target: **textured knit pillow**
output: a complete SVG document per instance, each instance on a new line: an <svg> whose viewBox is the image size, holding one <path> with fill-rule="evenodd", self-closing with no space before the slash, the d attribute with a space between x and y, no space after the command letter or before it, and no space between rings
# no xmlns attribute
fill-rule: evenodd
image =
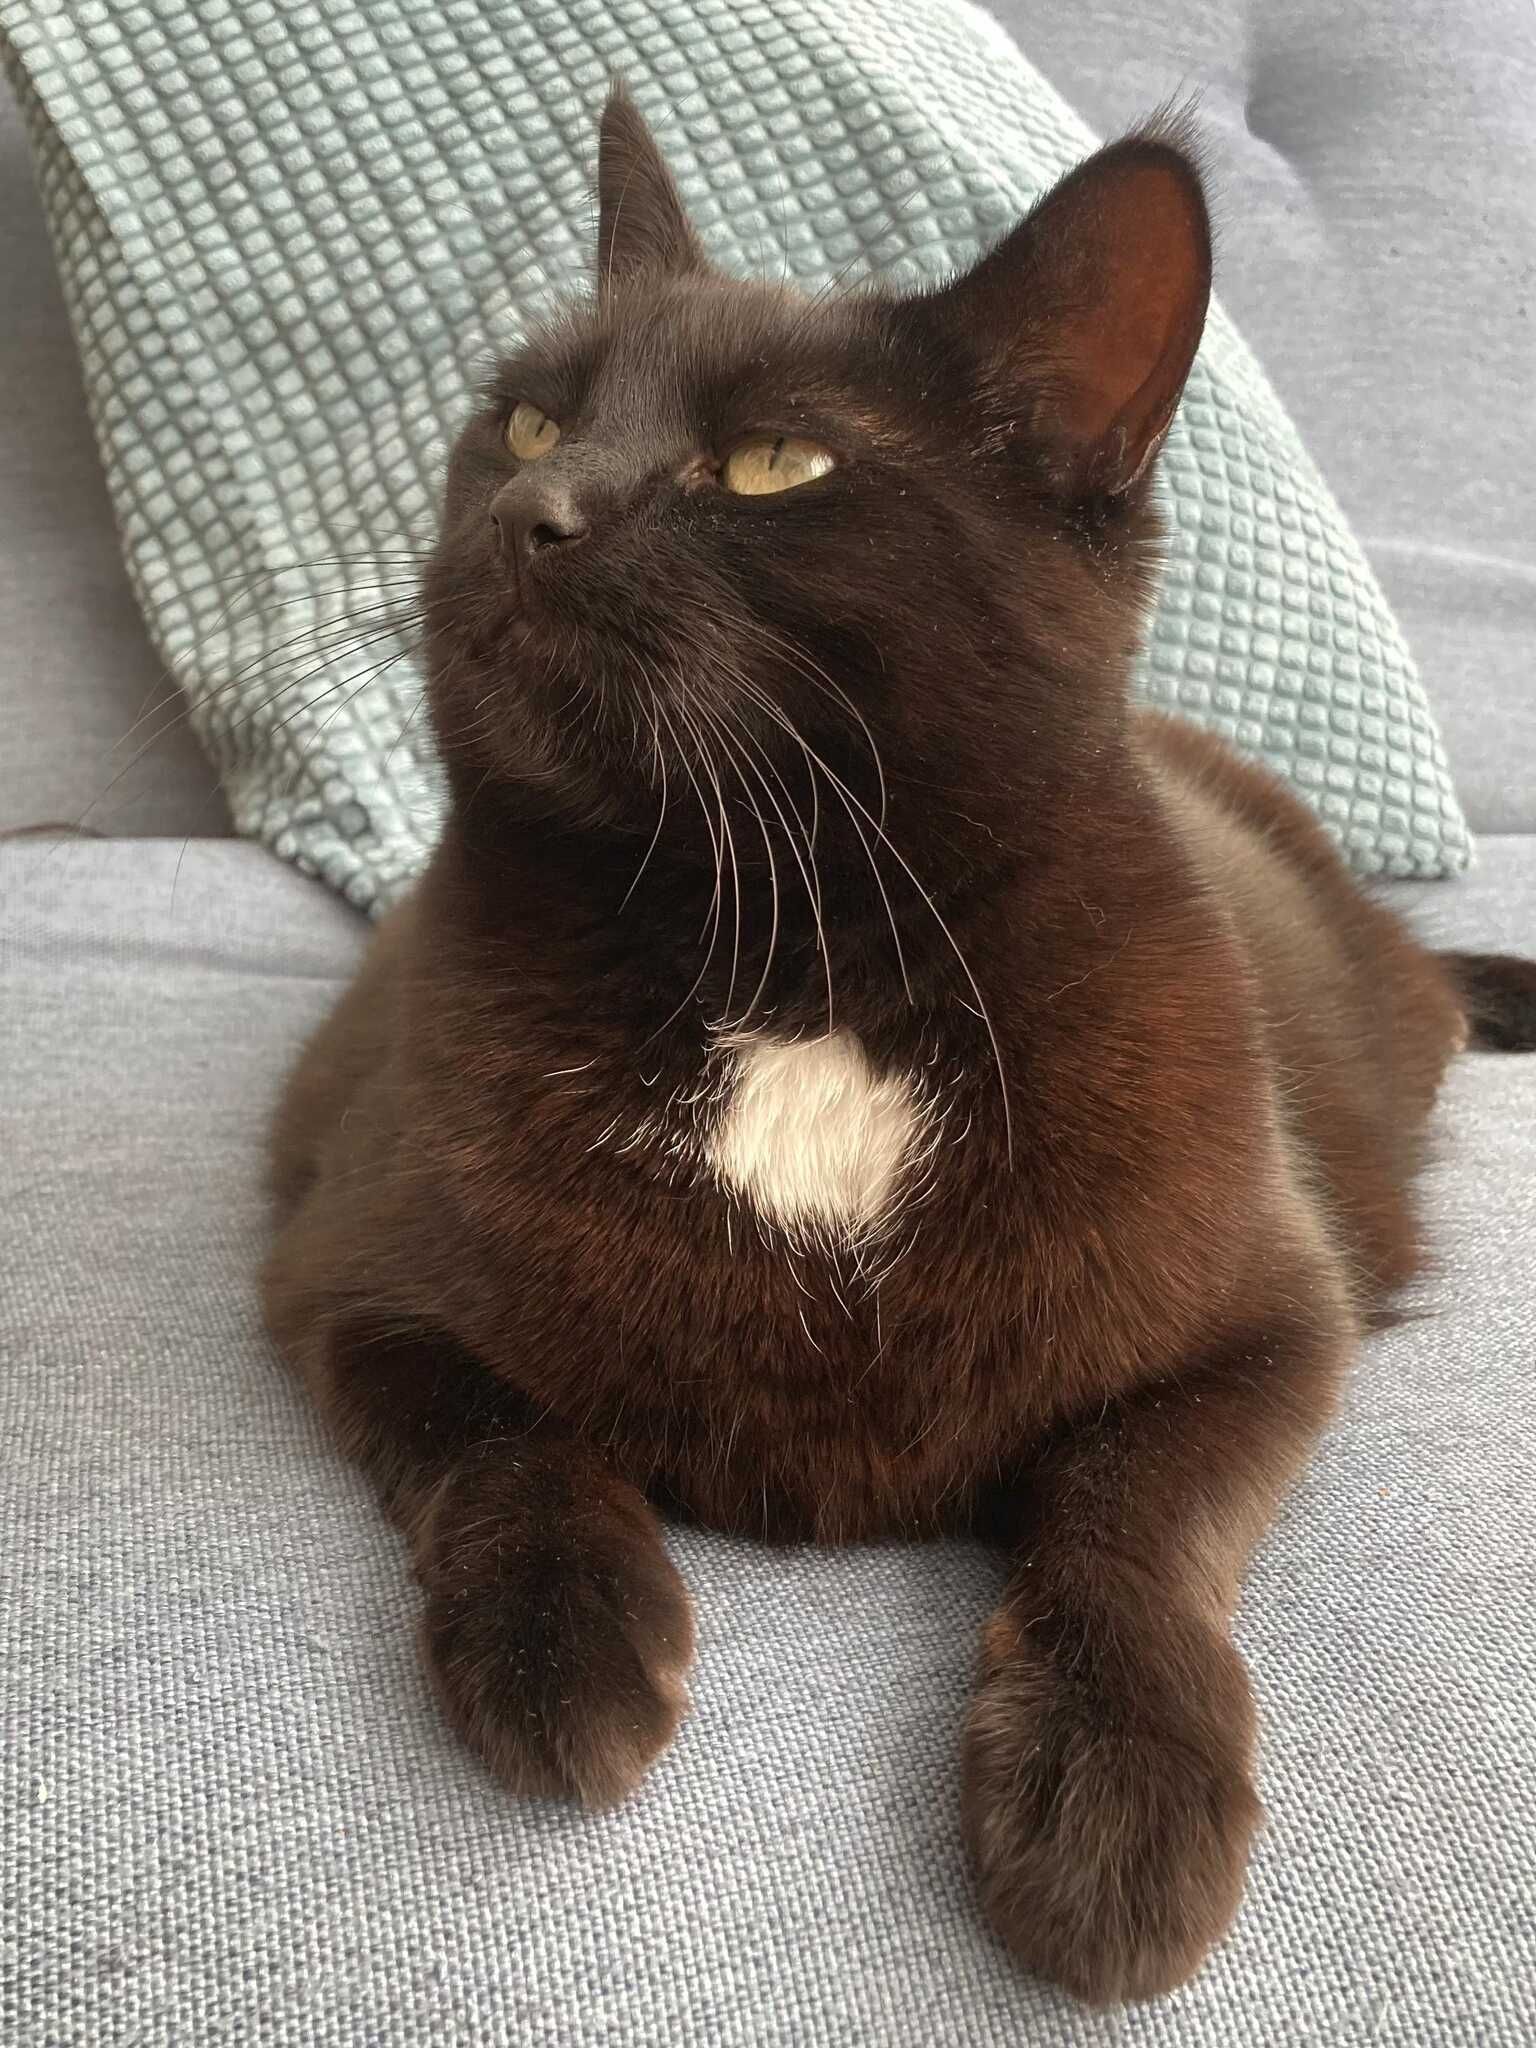
<svg viewBox="0 0 1536 2048"><path fill-rule="evenodd" d="M712 252L724 262L815 279L892 267L937 274L968 258L1094 141L990 20L955 0L136 0L0 0L130 570L152 632L225 779L236 823L371 909L386 903L424 863L442 814L410 635L394 614L431 527L445 445L486 357L548 292L588 272L595 113L610 73L623 73L658 132ZM1462 868L1470 850L1436 730L1399 631L1363 556L1255 362L1217 309L1163 464L1173 550L1142 677L1146 694L1210 724L1290 776L1363 871L1430 876Z"/></svg>

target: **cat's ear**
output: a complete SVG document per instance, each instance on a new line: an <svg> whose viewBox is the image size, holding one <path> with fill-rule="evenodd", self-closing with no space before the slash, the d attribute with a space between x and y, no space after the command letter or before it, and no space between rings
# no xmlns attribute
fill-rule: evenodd
<svg viewBox="0 0 1536 2048"><path fill-rule="evenodd" d="M989 378L1005 406L1013 402L1046 451L1053 481L1076 496L1122 494L1147 470L1169 428L1202 334L1211 286L1211 236L1202 182L1177 123L1108 145L1073 171L1038 202L1026 220L930 302L988 360Z"/></svg>
<svg viewBox="0 0 1536 2048"><path fill-rule="evenodd" d="M616 285L642 274L658 275L705 267L706 256L683 206L677 187L645 122L622 84L614 83L601 118L599 143L597 280L600 297Z"/></svg>

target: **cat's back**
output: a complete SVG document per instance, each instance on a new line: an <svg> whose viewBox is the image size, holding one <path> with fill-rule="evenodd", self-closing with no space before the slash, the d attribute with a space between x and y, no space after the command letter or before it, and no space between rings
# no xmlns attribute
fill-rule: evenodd
<svg viewBox="0 0 1536 2048"><path fill-rule="evenodd" d="M1420 1158L1424 1124L1447 1060L1464 1042L1466 1022L1444 963L1349 872L1328 834L1302 801L1265 770L1241 758L1217 737L1159 712L1139 715L1134 740L1170 823L1206 889L1226 905L1255 974L1282 1112L1302 1141L1345 1228L1351 1253L1379 1287L1400 1285L1418 1263L1408 1190Z"/></svg>

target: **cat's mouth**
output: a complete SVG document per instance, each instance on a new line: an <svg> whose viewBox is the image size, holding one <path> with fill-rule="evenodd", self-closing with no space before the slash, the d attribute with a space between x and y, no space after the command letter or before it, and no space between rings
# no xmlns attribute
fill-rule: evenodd
<svg viewBox="0 0 1536 2048"><path fill-rule="evenodd" d="M523 559L514 554L505 569L515 615L529 625L560 610L558 584L568 580L569 561L559 561L543 567L538 556Z"/></svg>

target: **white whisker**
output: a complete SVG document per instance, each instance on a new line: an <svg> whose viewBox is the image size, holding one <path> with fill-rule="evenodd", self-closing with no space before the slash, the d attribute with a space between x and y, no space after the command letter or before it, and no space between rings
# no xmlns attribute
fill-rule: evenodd
<svg viewBox="0 0 1536 2048"><path fill-rule="evenodd" d="M749 684L745 686L748 699L775 721L801 749L808 762L825 773L830 788L843 804L861 844L884 906L891 932L906 1000L910 1006L914 999L899 930L884 878L860 823L850 804L850 794L841 779L809 744L791 720L764 692Z"/></svg>
<svg viewBox="0 0 1536 2048"><path fill-rule="evenodd" d="M742 760L720 723L700 705L699 711L707 727L726 750L728 757L736 767L744 796L753 810L769 864L771 891L771 920L768 947L758 983L744 1011L728 1025L722 1025L722 1030L740 1030L754 1013L768 983L777 947L780 917L780 894L777 862L767 825L760 807L741 774Z"/></svg>
<svg viewBox="0 0 1536 2048"><path fill-rule="evenodd" d="M908 1001L913 1000L889 899L876 862L854 815L854 809L861 813L913 885L951 949L975 999L977 1016L987 1032L999 1082L1007 1159L1012 1160L1012 1130L1011 1107L999 1040L982 992L962 948L925 886L878 822L821 757L810 748L791 720L763 692L753 689L750 698L786 731L827 776L829 784L843 803L864 847L890 917Z"/></svg>
<svg viewBox="0 0 1536 2048"><path fill-rule="evenodd" d="M822 892L814 845L814 824L809 834L786 783L771 758L742 722L737 718L731 722L738 741L755 755L778 784L805 838L806 859L802 858L788 819L758 767L748 757L744 762L759 782L783 827L786 839L805 886L815 925L817 946L823 962L827 996L826 1027L829 1036L834 1029L834 997L830 952L827 941L822 906ZM813 801L815 797L814 767L807 762Z"/></svg>
<svg viewBox="0 0 1536 2048"><path fill-rule="evenodd" d="M706 915L706 925L709 929L709 943L699 970L690 988L675 1008L643 1043L641 1049L662 1035L687 1008L703 983L713 959L718 936L722 909L723 879L723 843L716 834L699 782L693 771L663 699L657 694L653 700L661 720L665 724L699 805L701 815L716 856L716 871L713 901L714 918L712 927ZM704 933L701 929L699 943L703 943Z"/></svg>
<svg viewBox="0 0 1536 2048"><path fill-rule="evenodd" d="M653 773L659 771L661 782L660 804L656 827L637 871L618 907L619 914L623 912L638 886L661 837L666 818L668 805L668 778L665 757L660 745L659 733L658 706L654 687L648 683L651 711L650 719Z"/></svg>
<svg viewBox="0 0 1536 2048"><path fill-rule="evenodd" d="M730 979L720 1022L716 1028L724 1028L724 1019L730 1016L733 1010L740 963L743 905L741 877L734 836L728 819L724 793L718 769L684 702L675 707L686 729L693 738L700 757L701 766L713 784L722 837L729 852L733 890L733 940ZM680 668L677 677L680 692L686 695L686 682Z"/></svg>

